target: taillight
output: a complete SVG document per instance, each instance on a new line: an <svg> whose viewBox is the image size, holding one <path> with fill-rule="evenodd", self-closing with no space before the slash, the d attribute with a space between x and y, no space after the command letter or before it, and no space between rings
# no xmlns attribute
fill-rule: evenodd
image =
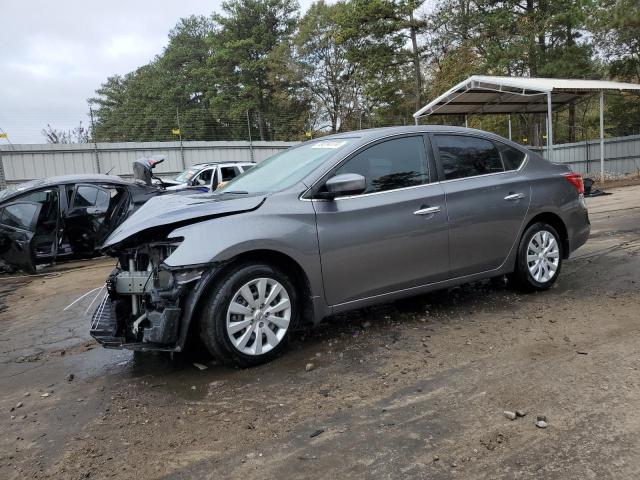
<svg viewBox="0 0 640 480"><path fill-rule="evenodd" d="M576 189L579 194L584 194L584 184L582 176L577 173L574 172L570 173L564 174L564 176Z"/></svg>

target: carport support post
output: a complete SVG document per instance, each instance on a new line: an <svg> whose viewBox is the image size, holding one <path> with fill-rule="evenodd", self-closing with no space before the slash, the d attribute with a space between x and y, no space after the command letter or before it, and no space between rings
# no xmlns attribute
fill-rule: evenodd
<svg viewBox="0 0 640 480"><path fill-rule="evenodd" d="M604 186L604 169L605 165L604 158L604 91L601 89L600 94L599 110L600 130L600 165L601 175L600 180Z"/></svg>
<svg viewBox="0 0 640 480"><path fill-rule="evenodd" d="M547 105L548 109L547 116L548 114L547 121L547 142L548 160L553 161L553 136L552 113L552 105L551 92L547 92Z"/></svg>
<svg viewBox="0 0 640 480"><path fill-rule="evenodd" d="M469 116L465 115L465 128L468 128L468 117Z"/></svg>
<svg viewBox="0 0 640 480"><path fill-rule="evenodd" d="M512 140L512 130L511 115L508 115L508 136L509 140Z"/></svg>

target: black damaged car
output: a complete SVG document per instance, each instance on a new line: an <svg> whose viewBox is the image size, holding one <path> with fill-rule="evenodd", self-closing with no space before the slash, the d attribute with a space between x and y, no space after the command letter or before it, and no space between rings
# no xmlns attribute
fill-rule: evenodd
<svg viewBox="0 0 640 480"><path fill-rule="evenodd" d="M116 176L91 174L62 176L30 181L10 189L0 191L0 264L5 263L12 269L20 269L31 273L35 272L36 265L77 258L88 258L94 256L103 242L115 228L135 210L151 198L162 192L161 188L142 182L127 182Z"/></svg>

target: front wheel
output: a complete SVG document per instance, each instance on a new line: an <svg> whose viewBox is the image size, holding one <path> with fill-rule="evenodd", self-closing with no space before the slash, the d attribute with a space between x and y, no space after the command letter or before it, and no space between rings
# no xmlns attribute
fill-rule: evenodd
<svg viewBox="0 0 640 480"><path fill-rule="evenodd" d="M244 367L248 367L264 363L274 358L286 347L290 332L295 325L298 315L297 293L289 277L278 269L268 264L245 264L237 266L225 274L214 287L200 318L201 338L211 353L224 363Z"/></svg>
<svg viewBox="0 0 640 480"><path fill-rule="evenodd" d="M541 291L550 288L555 282L561 270L563 253L561 240L557 231L550 225L542 222L538 222L528 227L524 233L519 244L515 270L511 277L519 288L528 291Z"/></svg>

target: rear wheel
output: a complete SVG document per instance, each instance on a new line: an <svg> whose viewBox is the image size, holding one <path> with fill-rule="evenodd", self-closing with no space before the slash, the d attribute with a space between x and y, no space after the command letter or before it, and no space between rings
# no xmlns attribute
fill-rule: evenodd
<svg viewBox="0 0 640 480"><path fill-rule="evenodd" d="M247 367L267 362L284 350L288 341L290 332L297 321L299 309L296 290L286 274L273 266L266 264L242 264L226 273L214 287L200 319L201 337L208 349L223 363Z"/></svg>
<svg viewBox="0 0 640 480"><path fill-rule="evenodd" d="M560 236L552 226L543 222L539 222L529 226L522 236L519 246L515 270L511 277L519 288L528 291L539 291L548 289L554 284L561 270L563 253Z"/></svg>

